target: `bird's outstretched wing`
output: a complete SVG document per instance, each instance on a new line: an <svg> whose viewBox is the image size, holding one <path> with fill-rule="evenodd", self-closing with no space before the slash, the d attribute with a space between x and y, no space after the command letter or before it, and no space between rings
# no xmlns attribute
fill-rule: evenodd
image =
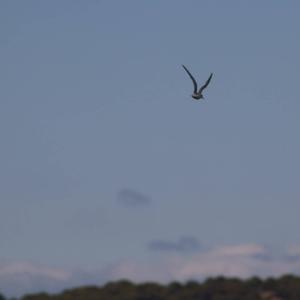
<svg viewBox="0 0 300 300"><path fill-rule="evenodd" d="M213 73L211 73L209 77L203 86L200 88L199 92L201 95L202 92L209 84L213 75Z"/></svg>
<svg viewBox="0 0 300 300"><path fill-rule="evenodd" d="M192 75L187 68L183 65L182 66L185 70L191 79L193 83L194 87L194 93L197 93L197 83L193 76Z"/></svg>

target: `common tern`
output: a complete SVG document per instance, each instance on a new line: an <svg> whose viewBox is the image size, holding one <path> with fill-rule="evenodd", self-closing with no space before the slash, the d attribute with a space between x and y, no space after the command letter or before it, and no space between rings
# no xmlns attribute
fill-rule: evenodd
<svg viewBox="0 0 300 300"><path fill-rule="evenodd" d="M210 82L213 75L213 73L211 73L209 77L203 86L202 85L198 92L198 88L197 83L195 79L187 68L183 65L182 66L187 73L191 79L192 81L194 86L194 90L192 95L190 96L193 98L197 100L201 99L205 99L204 98L202 94L203 90L207 87Z"/></svg>

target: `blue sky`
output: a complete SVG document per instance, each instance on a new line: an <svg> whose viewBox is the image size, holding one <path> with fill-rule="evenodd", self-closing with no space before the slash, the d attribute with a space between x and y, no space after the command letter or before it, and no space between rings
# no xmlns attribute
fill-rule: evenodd
<svg viewBox="0 0 300 300"><path fill-rule="evenodd" d="M223 247L238 247L253 259L253 253L279 257L274 263L286 263L285 254L297 255L300 242L299 227L300 112L299 91L300 66L299 15L300 4L296 1L159 1L45 1L0 1L0 81L0 134L1 140L0 163L0 239L0 289L9 293L13 280L7 277L16 272L38 274L38 270L57 268L61 270L101 270L100 274L86 276L97 282L117 278L116 273L139 280L140 268L147 271L147 263L162 262L172 266L173 278L186 279L169 261L171 256L191 263L204 252L215 260L215 253L223 253ZM214 76L202 102L191 100L192 84L180 64L185 64L200 82L204 82L212 71ZM124 264L137 266L126 273L111 271ZM159 280L159 270L154 269L148 277ZM300 261L298 269L280 268L276 274L282 271L300 272ZM265 274L255 268L248 273ZM199 275L211 275L208 270ZM197 277L198 272L187 275ZM249 274L237 271L237 275Z"/></svg>

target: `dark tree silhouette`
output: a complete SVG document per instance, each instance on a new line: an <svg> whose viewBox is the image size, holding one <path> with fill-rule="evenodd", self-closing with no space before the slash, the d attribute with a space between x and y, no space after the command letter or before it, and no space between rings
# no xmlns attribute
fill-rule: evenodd
<svg viewBox="0 0 300 300"><path fill-rule="evenodd" d="M59 294L51 295L43 293L32 295L26 295L20 300L183 300L277 300L300 300L300 278L292 275L287 275L277 279L273 278L269 278L264 280L255 277L245 280L234 278L219 277L208 279L201 283L194 281L189 281L185 283L174 282L167 285L152 282L140 284L136 284L126 280L108 283L102 287L92 286L82 287L66 290ZM0 295L0 300L7 300L2 296Z"/></svg>

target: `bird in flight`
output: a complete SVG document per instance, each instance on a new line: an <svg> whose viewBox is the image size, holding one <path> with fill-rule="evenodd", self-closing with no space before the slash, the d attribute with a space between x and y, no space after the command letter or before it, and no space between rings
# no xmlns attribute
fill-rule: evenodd
<svg viewBox="0 0 300 300"><path fill-rule="evenodd" d="M194 86L194 90L192 95L190 96L193 98L197 100L201 99L205 99L204 98L202 94L203 90L207 87L210 82L213 75L213 73L211 73L209 77L203 86L200 87L199 92L198 89L197 83L195 79L189 71L183 64L182 66L187 73L191 79L192 81Z"/></svg>

